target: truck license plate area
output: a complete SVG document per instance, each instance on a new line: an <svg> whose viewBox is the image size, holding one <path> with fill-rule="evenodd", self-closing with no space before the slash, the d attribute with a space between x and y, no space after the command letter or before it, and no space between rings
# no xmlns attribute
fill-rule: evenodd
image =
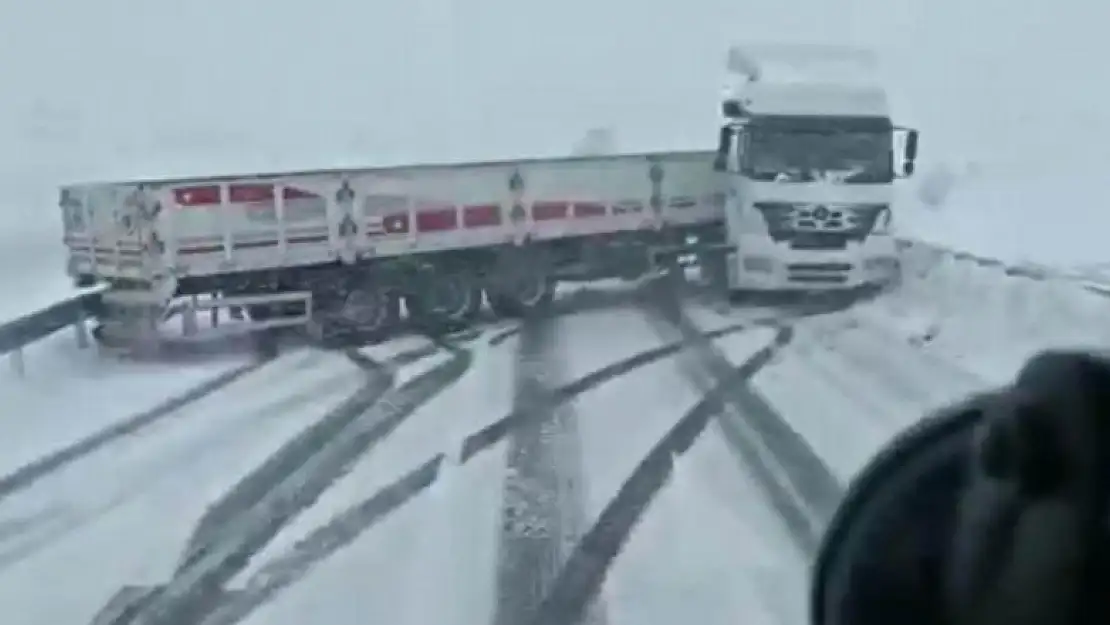
<svg viewBox="0 0 1110 625"><path fill-rule="evenodd" d="M848 237L841 233L817 232L805 232L795 234L790 241L790 245L791 249L800 250L841 250L846 249Z"/></svg>

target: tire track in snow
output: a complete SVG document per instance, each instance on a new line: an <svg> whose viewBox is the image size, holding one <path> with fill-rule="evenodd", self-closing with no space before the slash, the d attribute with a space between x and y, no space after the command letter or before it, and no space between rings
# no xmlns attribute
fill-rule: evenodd
<svg viewBox="0 0 1110 625"><path fill-rule="evenodd" d="M438 478L447 454L440 453L426 460L389 485L349 508L309 534L287 551L271 560L246 581L244 589L224 596L221 604L202 625L232 625L241 621L256 609L305 576L315 565L354 542L357 538L433 484ZM556 404L562 404L581 394L628 373L676 354L685 346L680 341L638 353L561 386L552 393ZM468 437L459 451L460 464L467 462L504 441L517 429L526 426L539 417L536 412L516 410ZM707 338L717 338L748 329L747 324L737 324L704 333Z"/></svg>
<svg viewBox="0 0 1110 625"><path fill-rule="evenodd" d="M237 482L223 495L206 509L191 534L175 574L180 574L206 554L210 546L217 542L224 527L233 522L235 517L244 513L256 505L287 476L298 469L361 414L353 410L333 412L314 422L288 441L252 471ZM373 403L386 393L393 384L394 378L385 367L354 350L348 350L347 357L366 372L367 378L363 386L358 392L366 402Z"/></svg>
<svg viewBox="0 0 1110 625"><path fill-rule="evenodd" d="M790 336L788 328L781 328L773 341L717 382L690 411L683 415L644 457L577 544L546 595L536 609L517 622L523 625L575 625L586 622L589 607L599 597L606 573L651 503L668 481L673 471L675 458L689 450L708 425L710 420L724 409L727 394L733 387L743 385L774 357L778 350L788 343Z"/></svg>
<svg viewBox="0 0 1110 625"><path fill-rule="evenodd" d="M568 553L568 546L578 539L576 532L583 516L580 458L573 450L578 446L577 415L552 392L559 367L555 353L558 334L552 319L528 319L521 327L518 343L513 411L528 417L508 435L507 466L503 495L501 530L497 563L493 625L518 625L543 599ZM604 623L602 608L596 606L589 619L591 623Z"/></svg>
<svg viewBox="0 0 1110 625"><path fill-rule="evenodd" d="M593 310L613 309L630 303L638 287L632 286L626 289L604 290L589 288L581 288L556 299L553 303L549 313L550 317L554 318L586 312ZM519 323L515 325L496 332L490 338L488 343L492 346L496 346L520 334L524 324Z"/></svg>
<svg viewBox="0 0 1110 625"><path fill-rule="evenodd" d="M907 342L905 338L876 323L865 314L857 314L849 317L840 324L814 330L815 338L822 347L837 354L862 370L870 372L888 388L902 398L908 405L927 410L990 385L990 383L962 366L958 361L930 351L927 345L915 345Z"/></svg>
<svg viewBox="0 0 1110 625"><path fill-rule="evenodd" d="M352 413L336 414L332 413L313 423L278 449L253 471L241 479L207 509L197 524L187 543L177 570L179 572L203 555L207 547L236 515L241 514L255 505L286 476L300 468L317 451L329 442L359 414ZM418 362L443 350L445 346L438 341L396 354L381 363L355 349L346 350L345 356L367 373L365 392L369 398L380 398L394 383L394 371L400 367ZM481 332L470 332L454 338L463 341L477 338Z"/></svg>
<svg viewBox="0 0 1110 625"><path fill-rule="evenodd" d="M13 567L65 537L142 495L164 480L168 470L161 469L123 477L110 485L116 492L102 501L91 505L76 506L62 500L37 513L0 522L0 571ZM319 433L314 424L292 439L255 471L243 479L205 513L188 543L186 559L194 557L212 537L238 511L256 503L282 474L296 466L297 454L305 449L304 442L311 449L311 442L303 439ZM382 394L388 387L387 365L394 366L394 360L406 363L415 361L440 349L433 345L434 349L420 348L400 353L381 365L353 351L347 355L357 365L383 381ZM174 466L176 461L167 461L198 453L207 445L218 445L229 436L234 437L251 425L252 419L215 429L198 441L188 444L185 450L159 460L159 466ZM318 387L287 396L281 396L280 400L250 411L260 416L279 414L306 403L324 387ZM295 365L286 375L295 375L318 362L318 355L310 352L307 359Z"/></svg>
<svg viewBox="0 0 1110 625"><path fill-rule="evenodd" d="M268 358L255 361L219 374L204 382L151 408L118 422L69 445L41 457L0 478L0 501L30 487L42 479L58 471L122 438L135 434L148 427L180 412L188 405L209 396L256 371L274 358Z"/></svg>
<svg viewBox="0 0 1110 625"><path fill-rule="evenodd" d="M638 353L594 371L557 388L552 393L557 403L564 403L583 393L590 391L610 381L640 368L677 354L685 348L685 344L680 340ZM534 414L527 411L515 409L507 415L495 421L464 439L460 457L463 462L505 440L511 432L526 425L535 419ZM739 323L703 333L703 337L708 340L724 337L751 328L749 323Z"/></svg>
<svg viewBox="0 0 1110 625"><path fill-rule="evenodd" d="M165 585L136 594L133 588L120 590L137 598L133 604L113 600L94 620L94 624L197 625L221 603L241 593L224 593L223 587L242 570L257 553L300 513L316 502L323 492L349 472L360 458L369 452L421 406L460 377L471 365L470 351L440 342L441 346L450 350L454 357L399 387L391 388L388 383L372 382L357 391L317 422L328 424L301 436L320 446L297 442L282 449L296 448L297 452L276 453L297 466L289 468L272 459L244 481L250 485L231 491L241 504L256 498L254 504L233 513L212 536L210 541L193 547L198 550L184 555L182 565ZM360 362L373 369L377 368L370 359L358 355Z"/></svg>
<svg viewBox="0 0 1110 625"><path fill-rule="evenodd" d="M801 435L758 393L747 383L735 385L725 391L723 409L716 420L721 432L743 470L756 477L773 508L782 519L791 539L803 555L809 556L816 550L822 533L842 497L843 488L832 472ZM647 317L663 336L679 335L690 345L692 358L684 369L689 382L707 394L720 380L729 378L735 366L717 347L701 338L698 328L682 309L680 302L661 285L645 301ZM794 332L792 326L780 326L776 338L784 345L792 340Z"/></svg>
<svg viewBox="0 0 1110 625"><path fill-rule="evenodd" d="M299 580L316 564L349 545L360 535L412 499L435 482L445 458L444 454L438 454L368 497L358 502L332 518L329 522L312 531L279 557L269 562L248 579L243 589L230 593L201 623L205 625L232 625L242 621L256 609Z"/></svg>
<svg viewBox="0 0 1110 625"><path fill-rule="evenodd" d="M40 526L54 522L58 517L57 511L49 509L0 521L0 549L4 548L7 542L14 541L37 531Z"/></svg>
<svg viewBox="0 0 1110 625"><path fill-rule="evenodd" d="M251 437L260 426L264 434L268 429L266 422L276 422L295 415L298 410L313 401L319 394L333 388L341 390L350 386L349 382L334 376L317 380L307 370L321 362L320 354L309 352L306 357L281 373L312 382L299 389L300 381L277 394L260 396L262 402L239 412L236 418L212 423L194 435L175 442L172 448L146 460L139 471L130 471L107 481L82 484L81 490L95 493L103 488L105 492L89 501L81 501L83 495L67 495L50 502L33 528L25 529L22 536L6 541L0 541L0 572L17 565L27 558L117 509L150 492L165 487L165 481L173 479L181 467L187 467L215 449L234 447Z"/></svg>

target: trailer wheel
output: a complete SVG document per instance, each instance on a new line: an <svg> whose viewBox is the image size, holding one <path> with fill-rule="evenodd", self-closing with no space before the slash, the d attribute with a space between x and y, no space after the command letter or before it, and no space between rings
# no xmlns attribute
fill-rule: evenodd
<svg viewBox="0 0 1110 625"><path fill-rule="evenodd" d="M276 316L277 312L273 306L267 305L252 305L247 307L247 313L251 321L266 321L271 319Z"/></svg>
<svg viewBox="0 0 1110 625"><path fill-rule="evenodd" d="M501 317L521 317L537 313L548 308L554 298L556 284L554 280L545 276L535 276L531 279L523 280L508 288L487 289L487 296L490 306L494 313Z"/></svg>
<svg viewBox="0 0 1110 625"><path fill-rule="evenodd" d="M729 289L727 292L727 299L730 304L737 305L744 305L752 303L754 293L752 291L743 289Z"/></svg>
<svg viewBox="0 0 1110 625"><path fill-rule="evenodd" d="M406 296L406 303L410 317L414 323L448 331L458 330L474 322L481 310L482 304L482 291L477 279L468 272L437 272L428 279L417 293Z"/></svg>
<svg viewBox="0 0 1110 625"><path fill-rule="evenodd" d="M313 315L317 322L321 340L330 345L341 345L362 344L382 339L400 323L400 302L396 294L386 288L368 285L354 285L329 291L313 293L314 308Z"/></svg>

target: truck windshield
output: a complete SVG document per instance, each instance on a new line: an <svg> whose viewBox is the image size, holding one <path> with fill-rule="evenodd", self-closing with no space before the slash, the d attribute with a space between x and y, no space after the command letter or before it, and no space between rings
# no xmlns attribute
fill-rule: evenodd
<svg viewBox="0 0 1110 625"><path fill-rule="evenodd" d="M825 180L847 183L880 183L893 181L892 144L892 133L882 131L801 130L750 128L750 138L742 164L743 173L757 181L806 182Z"/></svg>

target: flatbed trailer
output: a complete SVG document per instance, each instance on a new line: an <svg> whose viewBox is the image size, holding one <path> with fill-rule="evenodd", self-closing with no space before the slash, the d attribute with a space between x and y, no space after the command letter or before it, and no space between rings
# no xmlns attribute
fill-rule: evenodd
<svg viewBox="0 0 1110 625"><path fill-rule="evenodd" d="M377 334L398 323L402 300L412 316L463 324L477 315L485 299L498 315L520 315L550 301L556 280L639 276L698 241L705 245L724 240L724 181L713 168L713 151L691 151L315 171L72 185L61 190L71 274L78 283L108 282L104 303L115 334L126 337L152 332L168 314L190 311L179 299L205 295L205 309L246 308L248 320L236 326L244 331L313 322L324 334Z"/></svg>

